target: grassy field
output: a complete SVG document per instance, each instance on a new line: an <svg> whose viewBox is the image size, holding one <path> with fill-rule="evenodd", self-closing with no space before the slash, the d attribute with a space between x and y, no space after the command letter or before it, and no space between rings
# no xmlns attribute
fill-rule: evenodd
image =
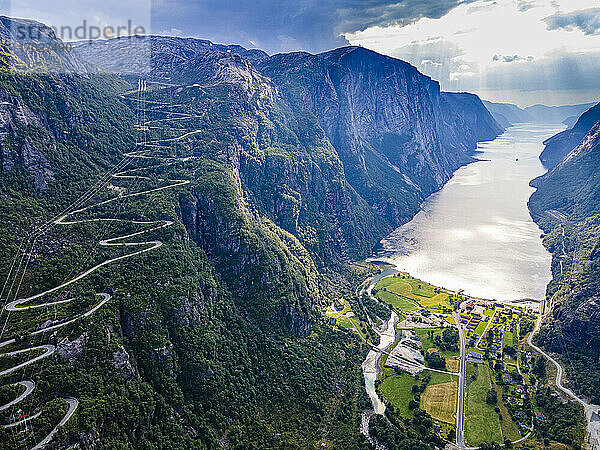
<svg viewBox="0 0 600 450"><path fill-rule="evenodd" d="M456 376L444 373L434 372L430 371L432 372L428 372L431 374L431 378L428 384L429 386L434 385L451 382L451 381L456 380Z"/></svg>
<svg viewBox="0 0 600 450"><path fill-rule="evenodd" d="M380 300L391 305L393 307L408 313L413 312L419 309L419 304L412 300L408 298L398 294L391 292L381 290L377 292L376 297Z"/></svg>
<svg viewBox="0 0 600 450"><path fill-rule="evenodd" d="M401 416L406 417L411 417L411 412L408 407L409 402L413 397L412 386L420 383L408 374L403 374L401 375L394 375L387 378L380 384L379 388L383 396L394 406Z"/></svg>
<svg viewBox="0 0 600 450"><path fill-rule="evenodd" d="M469 445L475 446L485 441L493 441L500 443L503 441L501 428L499 419L497 414L494 410L494 406L487 404L485 400L488 390L492 387L490 377L488 366L485 364L479 364L467 363L467 389L465 413L466 424L465 425L465 437ZM476 380L471 379L476 373Z"/></svg>
<svg viewBox="0 0 600 450"><path fill-rule="evenodd" d="M477 326L474 331L476 333L480 336L482 336L488 324L488 322L483 322L482 320Z"/></svg>
<svg viewBox="0 0 600 450"><path fill-rule="evenodd" d="M346 329L350 329L357 333L358 329L358 334L365 340L367 340L365 333L361 329L360 322L357 317L353 316L351 317L347 317L335 312L329 312L329 310L326 314L327 317L334 318L336 319L336 324L341 327Z"/></svg>
<svg viewBox="0 0 600 450"><path fill-rule="evenodd" d="M512 441L518 440L521 436L519 432L519 426L512 419L505 404L502 399L502 388L494 382L494 389L496 390L498 398L498 406L502 415L503 419L502 424L502 430L504 437Z"/></svg>
<svg viewBox="0 0 600 450"><path fill-rule="evenodd" d="M458 360L454 358L446 358L446 366L448 371L454 372L458 372L460 368L459 369L460 364L459 360Z"/></svg>
<svg viewBox="0 0 600 450"><path fill-rule="evenodd" d="M421 396L421 407L431 415L434 419L451 424L455 423L455 416L457 404L457 396L458 382L456 376L454 381L447 382L436 384L429 384Z"/></svg>
<svg viewBox="0 0 600 450"><path fill-rule="evenodd" d="M513 346L513 333L506 331L503 334L503 346Z"/></svg>
<svg viewBox="0 0 600 450"><path fill-rule="evenodd" d="M378 282L376 288L378 290L377 295L384 294L384 287L387 292L416 302L423 307L428 307L449 306L448 298L448 294L439 292L438 288L413 278L405 274L399 276L387 277Z"/></svg>

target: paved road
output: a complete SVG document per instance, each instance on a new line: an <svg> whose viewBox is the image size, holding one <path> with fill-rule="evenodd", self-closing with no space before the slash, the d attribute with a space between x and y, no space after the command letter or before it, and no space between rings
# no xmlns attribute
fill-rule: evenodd
<svg viewBox="0 0 600 450"><path fill-rule="evenodd" d="M454 311L453 318L459 331L460 347L460 359L459 382L459 386L456 419L456 443L459 449L463 449L466 448L464 434L464 412L465 390L466 366L466 340L464 332L460 322L460 317L458 313Z"/></svg>
<svg viewBox="0 0 600 450"><path fill-rule="evenodd" d="M54 353L56 349L54 345L48 344L47 345L43 345L20 350L6 353L0 355L0 356L12 356L23 353L38 350L46 350L42 354L36 357L17 365L4 370L0 372L0 376L4 376L16 371L37 361L47 357Z"/></svg>
<svg viewBox="0 0 600 450"><path fill-rule="evenodd" d="M149 226L143 230L99 241L99 246L112 247L122 247L137 250L126 254L106 260L55 287L26 298L17 298L23 278L19 281L19 272L27 268L27 248L20 247L7 278L7 284L10 288L6 296L0 294L7 302L4 308L8 313L49 307L72 302L72 298L61 300L48 300L39 304L32 301L44 299L50 295L84 278L104 266L154 250L162 246L162 242L157 240L145 241L123 241L171 226L173 222L169 220L146 221L108 218L80 219L75 216L97 207L127 198L140 196L189 184L190 180L153 178L131 173L148 168L125 169L134 158L161 160L160 165L169 165L192 157L180 158L171 155L159 156L150 153L149 148L154 147L170 148L165 145L156 145L184 139L196 132L191 132L176 138L163 139L141 143L149 150L138 150L125 154L122 160L109 172L82 196L56 217L39 228L32 236L36 238L48 231L52 226L69 225L93 222L118 222ZM56 350L55 345L42 345L4 353L0 356L12 356L37 350L44 350L42 354L8 369L0 371L0 376L7 375L53 354ZM155 188L127 194L125 189L117 188L109 183L110 178L157 181L164 185ZM32 336L60 328L91 315L111 299L111 295L107 293L98 293L102 300L88 311L56 324L28 333ZM79 404L76 398L64 398L69 407L65 415L52 431L32 449L42 449L48 445L60 427L64 426L75 412ZM15 399L0 407L0 412L18 404L34 390L36 384L32 381L23 381L15 384L23 385L26 390ZM118 195L98 203L83 206L103 188L117 190ZM137 93L147 90L146 81L139 80ZM0 342L0 348L16 343L14 338ZM14 426L39 416L39 413L10 425ZM26 244L33 247L36 239L30 240ZM8 301L14 288L14 300ZM168 109L167 114L179 114ZM9 284L9 279L14 280Z"/></svg>
<svg viewBox="0 0 600 450"><path fill-rule="evenodd" d="M541 314L537 321L534 330L529 335L526 342L534 349L541 354L552 363L556 367L557 371L555 382L558 389L582 405L585 411L588 424L588 432L592 431L591 430L589 421L593 412L598 412L600 406L591 404L577 396L573 391L562 384L563 372L563 368L559 362L533 343L533 338L540 328L542 319Z"/></svg>
<svg viewBox="0 0 600 450"><path fill-rule="evenodd" d="M60 427L64 426L67 421L69 420L76 410L79 404L77 399L73 398L65 398L64 400L69 404L69 408L66 414L52 431L41 441L34 447L33 446L32 450L37 450L45 448L47 444L51 441L53 437L57 432Z"/></svg>
<svg viewBox="0 0 600 450"><path fill-rule="evenodd" d="M7 409L23 400L26 397L33 391L35 387L35 383L32 381L21 381L23 382L18 382L13 385L20 385L25 387L25 391L15 399L4 405L0 406L0 411Z"/></svg>

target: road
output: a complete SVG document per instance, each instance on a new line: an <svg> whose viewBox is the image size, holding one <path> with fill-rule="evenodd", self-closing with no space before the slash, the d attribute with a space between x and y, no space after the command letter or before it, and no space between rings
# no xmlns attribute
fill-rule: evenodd
<svg viewBox="0 0 600 450"><path fill-rule="evenodd" d="M55 300L51 295L76 283L104 266L160 248L163 244L160 240L139 241L130 239L172 226L174 222L170 220L133 220L114 218L81 218L82 213L91 212L92 209L128 198L137 197L189 184L190 180L168 179L146 176L137 172L160 166L167 166L193 157L180 158L169 154L157 155L152 148L163 148L170 152L170 146L164 145L191 136L194 132L185 134L177 138L166 138L140 143L136 150L123 155L123 159L109 171L91 188L63 211L40 227L20 246L9 272L0 296L5 304L2 312L7 314L30 310L41 310L70 303L74 298ZM19 292L29 264L36 240L54 226L66 226L91 222L106 222L139 225L145 226L143 230L102 240L97 245L107 247L118 247L134 250L122 255L108 259L56 286L28 297L19 298ZM0 353L0 357L17 355L38 350L44 351L39 355L0 372L0 376L8 375L34 363L55 353L56 346L47 344L4 353ZM112 299L110 293L96 293L102 299L91 309L50 326L29 332L30 336L53 331L66 326L82 318L88 317ZM126 193L127 189L110 185L110 179L145 180L156 181L160 186L136 192ZM65 415L49 434L32 449L46 448L60 427L64 426L75 412L79 404L77 398L64 398L69 407ZM0 411L9 409L21 402L35 389L35 383L31 380L15 383L25 387L25 391L12 401L0 406ZM160 161L156 166L126 169L134 159L152 159ZM116 196L84 206L104 189L117 192ZM141 98L148 87L144 80L139 80L138 85L138 103L146 100ZM0 348L18 343L14 337L0 342ZM14 426L39 416L41 411L27 418L9 425ZM172 118L171 114L184 114L172 111L172 105L164 104L171 107L162 112ZM146 117L145 111L140 117Z"/></svg>
<svg viewBox="0 0 600 450"><path fill-rule="evenodd" d="M459 331L460 347L460 359L459 380L459 384L456 419L456 444L460 450L466 448L464 434L464 411L465 393L466 371L466 340L463 328L462 328L459 314L455 311L453 314L453 318Z"/></svg>
<svg viewBox="0 0 600 450"><path fill-rule="evenodd" d="M0 376L7 375L16 371L37 361L47 357L54 353L56 349L55 345L48 344L44 345L38 346L1 354L0 353L0 357L5 356L11 356L37 350L44 350L44 353L36 357L17 365L4 370L0 372Z"/></svg>
<svg viewBox="0 0 600 450"><path fill-rule="evenodd" d="M18 382L13 385L20 385L25 387L25 391L14 400L4 405L0 406L0 411L7 409L23 400L26 397L33 391L35 387L35 383L32 381L21 381L23 382Z"/></svg>
<svg viewBox="0 0 600 450"><path fill-rule="evenodd" d="M78 400L74 398L65 398L64 400L68 403L69 407L67 412L61 420L49 434L31 450L37 450L45 448L47 444L51 441L53 437L57 432L60 427L64 426L74 413L79 405Z"/></svg>
<svg viewBox="0 0 600 450"><path fill-rule="evenodd" d="M566 387L562 384L563 373L563 369L560 363L539 347L532 343L535 335L539 330L541 326L542 316L540 315L537 320L535 328L529 335L526 342L534 349L548 360L553 363L557 370L555 382L558 389L582 405L585 411L587 422L588 420L588 432L592 432L590 425L590 419L593 412L597 413L600 408L600 406L591 404L587 402L578 396L570 389Z"/></svg>

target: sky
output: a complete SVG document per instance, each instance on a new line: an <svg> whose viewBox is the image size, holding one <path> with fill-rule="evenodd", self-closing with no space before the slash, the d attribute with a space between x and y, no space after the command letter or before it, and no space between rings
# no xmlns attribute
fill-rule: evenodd
<svg viewBox="0 0 600 450"><path fill-rule="evenodd" d="M444 90L475 92L485 99L510 102L525 106L536 103L553 105L597 101L600 97L600 0L268 0L82 0L0 0L0 12L7 15L36 19L59 28L66 25L73 29L85 22L87 26L140 26L154 34L199 37L222 43L236 43L249 48L260 48L270 53L304 50L314 53L345 45L358 45L408 61L424 73L439 81Z"/></svg>

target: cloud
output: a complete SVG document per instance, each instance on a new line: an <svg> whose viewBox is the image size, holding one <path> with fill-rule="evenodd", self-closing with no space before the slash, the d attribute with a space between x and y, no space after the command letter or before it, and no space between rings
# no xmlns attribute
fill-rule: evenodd
<svg viewBox="0 0 600 450"><path fill-rule="evenodd" d="M525 57L517 55L501 55L495 54L492 59L493 61L498 62L502 62L511 63L517 61L533 61L535 57L531 56Z"/></svg>
<svg viewBox="0 0 600 450"><path fill-rule="evenodd" d="M568 13L558 13L545 18L544 19L547 25L548 30L564 30L571 31L575 29L580 29L585 35L595 35L600 34L600 8L592 8L584 10L579 10Z"/></svg>
<svg viewBox="0 0 600 450"><path fill-rule="evenodd" d="M490 91L536 92L538 96L543 91L548 99L552 90L561 90L565 99L569 91L580 100L582 91L600 93L597 75L600 64L600 33L588 33L593 27L592 15L598 0L529 0L525 1L503 0L477 0L468 4L460 4L438 19L424 18L407 25L374 26L358 32L344 34L351 43L403 59L411 63L424 73L439 81L443 89L477 92ZM566 29L567 20L563 18L563 26L551 31L546 19L553 16L570 17L569 24L576 24L588 30L587 34ZM537 101L544 102L546 98L542 97Z"/></svg>
<svg viewBox="0 0 600 450"><path fill-rule="evenodd" d="M475 0L302 0L290 1L268 0L155 0L152 13L153 26L158 29L181 28L186 35L202 37L218 42L247 44L251 41L270 53L299 50L318 52L349 44L343 34L363 30L372 26L406 25L426 17L439 18L458 5Z"/></svg>

